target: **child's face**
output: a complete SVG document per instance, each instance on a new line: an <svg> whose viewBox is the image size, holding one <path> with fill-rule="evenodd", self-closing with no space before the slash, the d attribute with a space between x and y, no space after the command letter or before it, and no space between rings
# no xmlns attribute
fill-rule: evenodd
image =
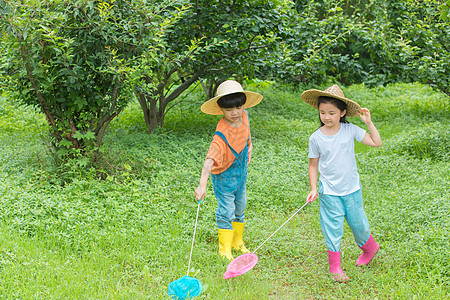
<svg viewBox="0 0 450 300"><path fill-rule="evenodd" d="M346 110L340 111L334 104L327 102L325 103L320 103L319 106L319 113L320 119L325 125L325 126L330 128L341 125L340 124L340 118L344 116L346 112Z"/></svg>
<svg viewBox="0 0 450 300"><path fill-rule="evenodd" d="M238 127L242 124L244 109L243 105L239 107L229 108L219 108L223 111L225 121L231 126L234 127Z"/></svg>

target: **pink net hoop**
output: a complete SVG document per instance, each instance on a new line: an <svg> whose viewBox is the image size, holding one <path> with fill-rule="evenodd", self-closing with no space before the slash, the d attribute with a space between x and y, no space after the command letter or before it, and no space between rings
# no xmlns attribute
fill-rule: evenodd
<svg viewBox="0 0 450 300"><path fill-rule="evenodd" d="M237 257L232 261L229 264L226 271L223 275L223 279L227 279L235 277L243 274L249 271L257 264L258 258L256 254L252 253L247 253Z"/></svg>

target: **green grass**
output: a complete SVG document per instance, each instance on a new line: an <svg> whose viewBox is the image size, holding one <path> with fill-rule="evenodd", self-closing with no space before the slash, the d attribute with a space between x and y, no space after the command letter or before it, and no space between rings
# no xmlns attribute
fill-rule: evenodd
<svg viewBox="0 0 450 300"><path fill-rule="evenodd" d="M152 135L146 134L139 105L133 102L111 125L105 139L104 167L111 166L109 180L97 181L88 170L74 170L69 181L57 181L47 149L45 118L30 108L20 107L7 101L6 96L0 99L0 299L168 299L167 288L170 282L186 274L197 204L194 196L205 154L219 117L201 114L199 107L205 99L200 91L170 112L165 121L165 128ZM351 280L346 284L336 284L328 273L327 254L319 224L317 202L308 205L258 251L259 262L253 270L237 278L223 281L222 276L228 263L217 256L216 202L209 183L207 197L202 201L191 269L192 274L203 283L203 291L199 299L447 299L450 291L449 232L449 99L423 85L400 84L369 89L361 85L344 88L344 94L369 108L383 139L383 147L375 149L358 144L357 156L366 210L373 234L382 247L369 267L357 268L354 263L360 252L347 225L342 242L342 266ZM247 226L244 237L249 248L254 250L302 205L308 192L307 145L309 136L318 126L318 113L300 100L301 90L269 84L261 86L254 84L249 88L265 95L262 104L250 109L254 153L249 171L248 186ZM351 122L366 128L358 118L350 118Z"/></svg>

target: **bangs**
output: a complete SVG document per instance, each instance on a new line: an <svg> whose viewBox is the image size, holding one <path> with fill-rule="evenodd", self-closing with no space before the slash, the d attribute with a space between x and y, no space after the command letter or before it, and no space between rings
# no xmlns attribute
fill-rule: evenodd
<svg viewBox="0 0 450 300"><path fill-rule="evenodd" d="M330 103L337 107L341 112L346 109L347 109L347 104L343 101L335 98L323 96L320 96L318 99L318 106L322 103Z"/></svg>
<svg viewBox="0 0 450 300"><path fill-rule="evenodd" d="M217 102L218 106L222 108L230 108L239 107L243 106L246 102L246 96L244 93L238 92L239 93L235 93L227 95L226 95L218 99Z"/></svg>

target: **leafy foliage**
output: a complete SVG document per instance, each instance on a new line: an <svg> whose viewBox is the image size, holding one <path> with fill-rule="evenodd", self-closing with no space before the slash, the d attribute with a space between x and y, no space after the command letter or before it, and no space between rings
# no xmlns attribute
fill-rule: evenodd
<svg viewBox="0 0 450 300"><path fill-rule="evenodd" d="M190 93L197 82L202 84L207 95L211 96L215 91L217 84L232 76L239 78L252 77L258 65L263 63L265 53L278 42L277 33L281 27L280 22L285 16L286 6L283 1L222 1L203 0L199 1L188 1L189 7L177 22L177 26L169 29L164 39L166 47L159 54L159 61L151 73L145 75L142 79L143 84L136 90L138 99L143 110L145 122L148 132L163 124L166 112L185 99L185 95ZM144 88L149 82L154 89ZM181 99L177 99L184 92L186 93Z"/></svg>
<svg viewBox="0 0 450 300"><path fill-rule="evenodd" d="M317 1L296 0L294 7L299 14L292 14L289 25L285 25L282 49L277 51L284 57L281 61L274 60L263 69L259 78L271 74L272 78L280 78L288 82L323 83L329 79L338 81L346 85L361 83L373 86L396 82L414 82L419 81L430 85L449 95L449 56L448 41L450 37L448 22L440 19L440 1L386 1L382 0L368 1L355 0Z"/></svg>
<svg viewBox="0 0 450 300"><path fill-rule="evenodd" d="M448 0L444 1L443 2L439 7L441 10L440 19L447 21L449 20L449 19L450 1Z"/></svg>
<svg viewBox="0 0 450 300"><path fill-rule="evenodd" d="M29 1L22 3L15 1L0 1L2 36L2 49L4 53L1 57L2 78L8 80L4 86L9 89L17 100L28 105L37 106L44 113L49 124L59 158L85 156L86 151L98 151L108 125L124 108L134 95L133 77L142 70L133 67L138 63L153 59L161 48L160 37L176 18L166 13L163 18L158 14L167 4L164 0L157 5L144 1L93 1L81 0L79 1Z"/></svg>

